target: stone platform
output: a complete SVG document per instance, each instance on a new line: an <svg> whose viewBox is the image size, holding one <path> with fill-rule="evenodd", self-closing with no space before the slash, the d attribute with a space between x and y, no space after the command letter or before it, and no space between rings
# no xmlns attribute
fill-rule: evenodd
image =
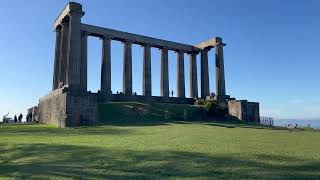
<svg viewBox="0 0 320 180"><path fill-rule="evenodd" d="M45 123L52 124L59 127L73 127L81 125L85 123L86 125L95 124L95 122L99 120L97 116L97 112L98 104L101 104L109 102L151 102L164 103L187 104L193 104L195 100L192 98L164 97L150 96L149 97L137 95L114 94L106 95L108 94L99 93L83 92L79 93L69 92L66 89L62 88L53 91L45 97L40 98L39 105L39 116L40 122Z"/></svg>

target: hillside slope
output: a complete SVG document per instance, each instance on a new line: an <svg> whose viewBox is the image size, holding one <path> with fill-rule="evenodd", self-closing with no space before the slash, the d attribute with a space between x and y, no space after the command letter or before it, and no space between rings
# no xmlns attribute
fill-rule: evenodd
<svg viewBox="0 0 320 180"><path fill-rule="evenodd" d="M155 121L146 123L135 124L115 123L103 126L60 129L45 125L0 125L0 178L25 179L71 179L132 178L136 179L145 178L200 178L209 179L213 177L226 179L245 178L273 179L277 178L300 179L320 179L320 131L274 129L266 127L202 122L187 122L163 123Z"/></svg>

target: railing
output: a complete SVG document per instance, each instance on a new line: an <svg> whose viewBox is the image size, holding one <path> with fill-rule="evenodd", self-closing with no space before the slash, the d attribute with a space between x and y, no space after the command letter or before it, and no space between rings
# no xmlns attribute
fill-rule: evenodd
<svg viewBox="0 0 320 180"><path fill-rule="evenodd" d="M272 117L267 117L261 116L260 119L260 124L263 125L274 126L274 118Z"/></svg>

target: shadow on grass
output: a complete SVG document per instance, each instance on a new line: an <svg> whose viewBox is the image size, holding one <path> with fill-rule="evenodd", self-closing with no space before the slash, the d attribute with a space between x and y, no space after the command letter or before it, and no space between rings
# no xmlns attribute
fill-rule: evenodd
<svg viewBox="0 0 320 180"><path fill-rule="evenodd" d="M273 130L277 130L298 131L303 131L303 129L289 129L281 127L264 126L264 125L249 124L238 122L218 121L174 121L166 120L168 121L162 120L155 121L153 120L146 120L142 121L132 120L133 121L127 120L120 120L118 121L109 121L101 122L100 125L104 125L123 126L156 126L174 124L201 124L211 126L221 127L230 128L245 128L258 129Z"/></svg>
<svg viewBox="0 0 320 180"><path fill-rule="evenodd" d="M239 154L230 154L230 156L214 156L201 153L177 151L136 151L80 146L49 144L24 144L13 146L9 146L6 144L0 144L0 177L23 179L58 179L67 178L80 179L131 178L135 179L154 178L166 178L170 177L183 178L205 178L214 177L226 179L262 178L269 179L280 178L297 179L315 179L320 178L320 162L315 160L300 159L289 157L279 156L275 156L259 154L253 157L246 157Z"/></svg>
<svg viewBox="0 0 320 180"><path fill-rule="evenodd" d="M5 135L9 137L12 135L19 135L32 136L36 134L41 136L63 136L84 135L130 135L135 134L138 132L132 129L118 128L117 128L110 126L87 126L72 128L58 128L44 124L36 124L30 125L26 128L27 124L24 125L11 125L1 126L0 133L1 136L5 136Z"/></svg>
<svg viewBox="0 0 320 180"><path fill-rule="evenodd" d="M262 129L279 130L289 130L286 128L280 127L276 127L260 125L252 124L240 123L236 123L220 122L204 122L205 125L214 126L229 128L245 128L258 129Z"/></svg>
<svg viewBox="0 0 320 180"><path fill-rule="evenodd" d="M102 126L106 125L121 126L163 126L171 124L191 124L196 122L198 121L179 121L173 120L175 121L169 120L133 120L118 120L116 121L105 121L98 124L98 125Z"/></svg>

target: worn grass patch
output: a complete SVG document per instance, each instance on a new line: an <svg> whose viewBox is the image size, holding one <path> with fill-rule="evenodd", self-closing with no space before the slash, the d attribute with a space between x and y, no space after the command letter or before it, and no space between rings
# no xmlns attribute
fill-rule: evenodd
<svg viewBox="0 0 320 180"><path fill-rule="evenodd" d="M316 131L305 131L301 130L293 131L240 124L227 124L203 122L186 122L160 123L154 122L130 124L116 122L103 126L59 129L48 125L0 125L0 178L23 179L117 179L128 178L134 179L157 178L177 178L212 179L212 177L226 179L305 179L320 179L320 133Z"/></svg>

